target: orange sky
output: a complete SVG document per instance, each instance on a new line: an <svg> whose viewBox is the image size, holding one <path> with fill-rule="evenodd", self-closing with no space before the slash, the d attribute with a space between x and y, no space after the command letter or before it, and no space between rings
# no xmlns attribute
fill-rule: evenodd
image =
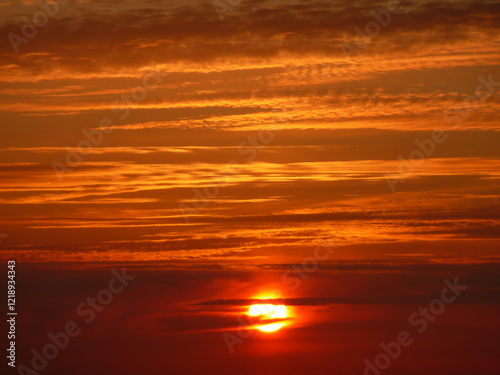
<svg viewBox="0 0 500 375"><path fill-rule="evenodd" d="M244 307L209 302L224 299L247 300L266 287L285 291L285 298L353 297L358 302L306 305L302 321L285 341L302 340L310 344L309 350L292 343L289 350L301 352L305 361L318 361L318 370L272 363L273 373L314 374L327 367L330 374L359 373L366 355L376 354L377 343L397 331L412 309L400 301L391 306L375 298L364 311L365 297L415 295L415 306L441 287L443 278L462 275L480 295L468 297L446 324L461 326L470 338L481 339L469 320L486 313L498 292L500 193L498 116L500 77L500 8L497 1L412 1L401 4L378 34L348 57L341 47L367 41L356 37L355 28L364 29L377 13L387 12L387 1L243 1L220 19L211 1L60 1L58 12L31 38L23 34L23 16L31 18L41 9L37 2L25 0L0 3L0 114L2 121L0 157L0 232L8 235L0 243L0 261L15 258L31 275L25 286L45 279L47 270L71 279L75 296L65 287L55 293L56 306L69 308L97 284L88 270L105 270L124 265L144 275L132 293L144 304L144 311L136 311L129 299L113 311L127 329L121 334L170 347L175 344L154 332L175 333L181 349L188 345L203 358L213 358L201 350L208 336L177 334L184 331L210 332L237 324L232 314L239 315ZM282 284L282 272L304 261L322 241L336 245L335 252L295 291ZM402 370L412 367L418 355L432 353L432 345L447 345L455 340L454 333L419 348L402 362ZM466 374L472 363L449 366L446 360L434 359L441 374ZM266 345L253 338L241 358L249 363ZM372 338L369 345L337 326L340 321ZM485 375L496 371L487 350L479 351ZM340 328L346 347L321 334L323 323L327 333ZM37 285L26 308L46 306ZM431 150L421 161L407 162L420 153L419 143ZM80 355L76 351L59 364L61 372ZM151 371L158 371L158 352L150 352ZM330 349L336 361L347 361L340 366L322 359ZM164 292L164 302L148 296L148 289ZM200 372L194 364L178 373L192 374ZM113 368L120 360L113 357L101 369ZM181 356L171 355L177 370L182 368ZM227 369L238 369L233 357L226 359ZM26 41L12 46L12 32ZM59 277L49 276L45 286L55 286ZM181 293L163 285L167 282L178 283ZM71 272L76 272L87 285L81 288ZM214 368L221 368L222 357L214 354ZM219 333L213 335L214 345L223 345ZM387 322L389 330L378 328L376 320ZM145 317L140 324L126 314ZM441 129L439 143L432 135ZM491 317L492 331L500 329ZM472 350L463 345L458 352ZM32 317L31 329L39 319Z"/></svg>

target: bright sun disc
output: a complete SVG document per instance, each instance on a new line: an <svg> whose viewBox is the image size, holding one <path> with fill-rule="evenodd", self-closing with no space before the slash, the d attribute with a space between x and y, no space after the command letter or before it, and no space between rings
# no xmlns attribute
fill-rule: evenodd
<svg viewBox="0 0 500 375"><path fill-rule="evenodd" d="M285 319L289 316L288 312L288 308L284 305L261 304L251 305L248 311L248 315L254 317L261 317L262 320L271 319ZM278 330L286 324L279 322L274 323L266 324L257 326L256 328L264 332L273 332Z"/></svg>

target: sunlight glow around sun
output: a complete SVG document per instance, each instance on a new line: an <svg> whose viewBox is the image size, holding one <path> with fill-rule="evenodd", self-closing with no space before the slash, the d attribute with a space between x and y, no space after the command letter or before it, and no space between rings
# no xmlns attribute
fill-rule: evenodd
<svg viewBox="0 0 500 375"><path fill-rule="evenodd" d="M257 304L249 306L248 315L252 317L260 317L263 321L268 320L281 319L285 319L289 317L289 313L288 308L284 305L262 304ZM257 329L263 332L274 332L282 328L286 324L282 322L273 322L275 323L263 324L256 326Z"/></svg>

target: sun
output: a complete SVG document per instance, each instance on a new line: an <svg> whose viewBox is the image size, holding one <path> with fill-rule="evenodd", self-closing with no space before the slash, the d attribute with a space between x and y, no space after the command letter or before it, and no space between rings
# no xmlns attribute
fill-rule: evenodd
<svg viewBox="0 0 500 375"><path fill-rule="evenodd" d="M289 311L286 305L260 304L250 305L248 312L248 315L252 317L259 317L262 323L266 320L283 320L289 318ZM259 330L263 332L274 332L282 328L286 323L279 321L267 324L261 324L255 327Z"/></svg>

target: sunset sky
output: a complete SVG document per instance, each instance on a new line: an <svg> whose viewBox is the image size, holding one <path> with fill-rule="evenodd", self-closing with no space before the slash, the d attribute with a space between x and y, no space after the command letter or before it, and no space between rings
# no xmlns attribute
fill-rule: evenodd
<svg viewBox="0 0 500 375"><path fill-rule="evenodd" d="M500 79L500 2L487 0L413 1L228 1L158 1L69 0L44 6L48 16L36 0L0 2L0 147L1 263L16 259L18 289L18 364L30 365L33 348L43 348L49 332L62 331L67 321L79 321L83 331L40 374L194 374L358 375L382 350L379 343L395 341L400 331L409 331L415 340L381 374L497 375L500 326L500 135L498 122ZM249 306L265 296L289 308L284 327L269 334L250 327L251 334L229 350L224 334L236 335ZM446 280L456 279L468 288L421 334L407 322L411 314L440 296ZM114 270L124 269L136 278L88 325L75 308L107 286Z"/></svg>

